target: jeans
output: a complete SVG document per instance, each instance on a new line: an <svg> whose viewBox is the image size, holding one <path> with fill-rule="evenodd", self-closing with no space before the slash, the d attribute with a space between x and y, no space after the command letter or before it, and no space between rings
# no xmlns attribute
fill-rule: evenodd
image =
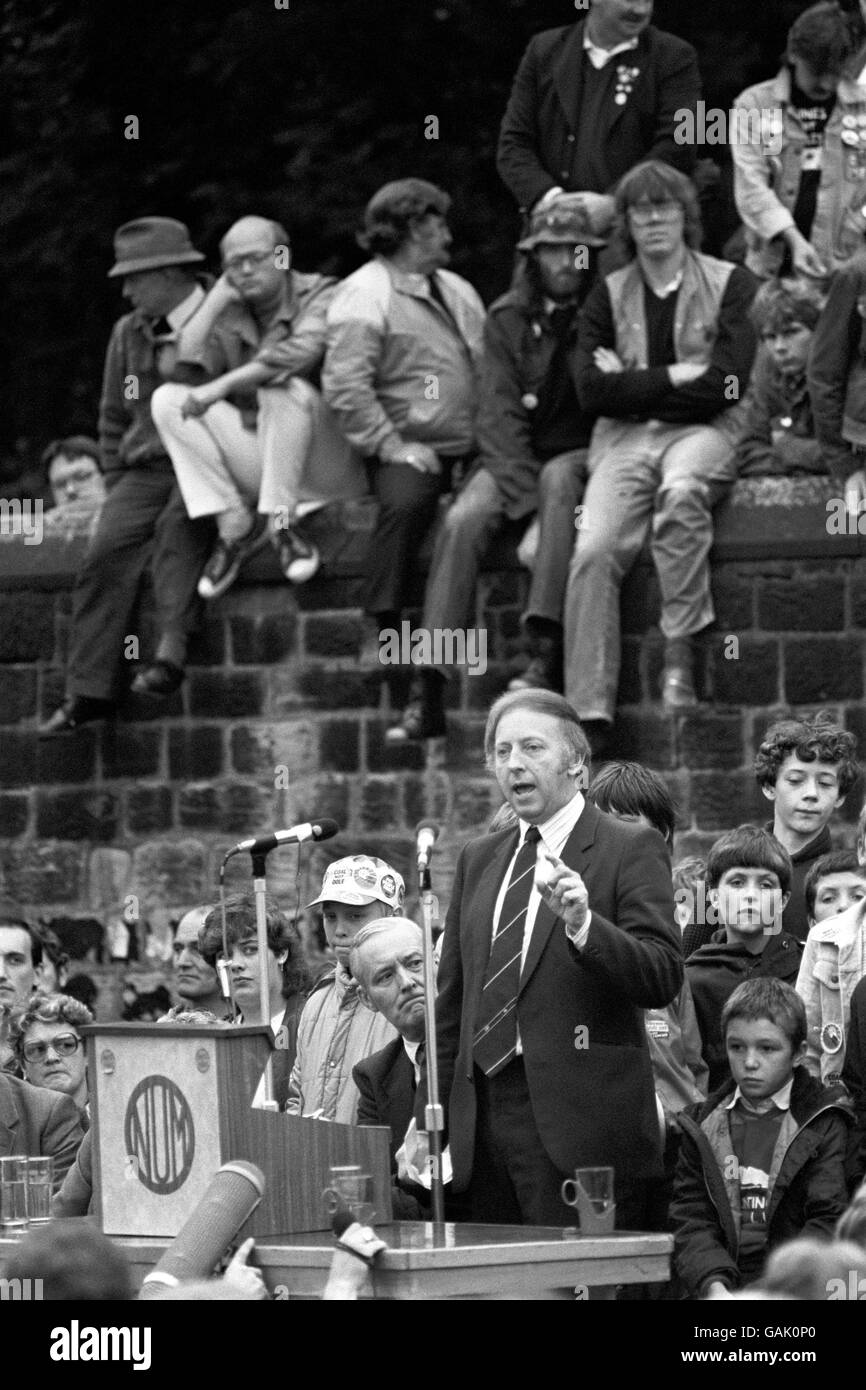
<svg viewBox="0 0 866 1390"><path fill-rule="evenodd" d="M502 496L492 474L482 467L471 478L446 513L437 538L425 597L423 625L426 631L459 629L470 621L480 566L489 542L508 524ZM527 614L561 621L563 599L574 534L574 510L583 488L586 450L576 450L554 457L542 466L539 477L539 511L540 537L533 570Z"/></svg>
<svg viewBox="0 0 866 1390"><path fill-rule="evenodd" d="M620 669L620 587L651 530L651 548L662 596L661 630L668 640L696 634L714 619L708 561L712 538L712 509L734 482L737 469L735 451L728 439L714 426L676 426L653 420L638 423L602 418L595 427L589 451L589 478L568 577L565 608L565 693L582 719L613 720Z"/></svg>

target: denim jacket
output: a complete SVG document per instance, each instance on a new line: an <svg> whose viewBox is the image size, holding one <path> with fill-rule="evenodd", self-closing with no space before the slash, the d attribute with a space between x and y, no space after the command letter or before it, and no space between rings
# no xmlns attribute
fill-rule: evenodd
<svg viewBox="0 0 866 1390"><path fill-rule="evenodd" d="M806 942L796 985L797 990L804 1002L807 1016L807 1049L806 1064L812 1074L828 1086L837 1083L843 1067L852 993L856 985L866 972L866 902L858 902L838 915L812 927Z"/></svg>
<svg viewBox="0 0 866 1390"><path fill-rule="evenodd" d="M785 248L776 238L794 224L792 215L799 189L802 153L808 137L790 107L791 85L789 69L783 68L776 77L748 88L734 100L735 128L731 133L735 201L746 230L747 266L764 279L774 276L780 268ZM866 88L844 76L837 85L837 102L824 130L821 175L814 218L809 239L814 249L831 270L836 268L864 246L866 189Z"/></svg>

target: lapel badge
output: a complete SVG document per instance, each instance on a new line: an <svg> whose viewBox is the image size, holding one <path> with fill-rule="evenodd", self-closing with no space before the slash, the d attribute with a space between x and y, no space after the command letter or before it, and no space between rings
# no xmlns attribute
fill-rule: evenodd
<svg viewBox="0 0 866 1390"><path fill-rule="evenodd" d="M837 1023L829 1022L822 1027L820 1036L822 1048L827 1054L834 1054L842 1049L843 1041L843 1033L841 1028Z"/></svg>

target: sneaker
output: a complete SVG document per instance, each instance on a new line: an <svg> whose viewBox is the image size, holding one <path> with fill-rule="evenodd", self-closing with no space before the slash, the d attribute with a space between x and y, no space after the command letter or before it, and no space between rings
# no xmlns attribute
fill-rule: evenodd
<svg viewBox="0 0 866 1390"><path fill-rule="evenodd" d="M157 659L148 666L139 668L131 684L132 694L161 698L169 696L179 689L185 677L184 669L165 659Z"/></svg>
<svg viewBox="0 0 866 1390"><path fill-rule="evenodd" d="M114 713L115 706L113 701L84 696L73 696L67 698L59 708L44 722L37 728L38 739L48 739L75 732L78 728L85 724L107 719Z"/></svg>
<svg viewBox="0 0 866 1390"><path fill-rule="evenodd" d="M524 671L509 681L507 689L513 691L536 689L544 689L561 693L563 686L563 646L561 636L537 635L530 638L531 661Z"/></svg>
<svg viewBox="0 0 866 1390"><path fill-rule="evenodd" d="M198 594L202 599L211 600L219 597L228 590L235 581L244 563L268 542L266 518L259 518L245 537L233 542L227 542L219 538L198 582Z"/></svg>
<svg viewBox="0 0 866 1390"><path fill-rule="evenodd" d="M664 707L667 712L673 713L697 708L698 702L691 670L684 667L666 667L663 676L662 698Z"/></svg>
<svg viewBox="0 0 866 1390"><path fill-rule="evenodd" d="M320 567L320 557L318 549L304 538L299 532L290 528L281 528L276 537L276 547L279 566L285 578L294 585L306 582L313 577Z"/></svg>

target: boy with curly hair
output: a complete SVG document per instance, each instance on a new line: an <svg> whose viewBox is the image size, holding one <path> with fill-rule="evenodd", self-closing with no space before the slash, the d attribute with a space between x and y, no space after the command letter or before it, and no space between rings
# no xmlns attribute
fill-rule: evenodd
<svg viewBox="0 0 866 1390"><path fill-rule="evenodd" d="M763 793L774 805L774 819L769 828L791 857L793 872L790 896L783 916L783 930L804 942L809 928L804 889L806 874L817 859L833 849L828 825L834 810L840 807L859 778L854 736L831 721L828 716L820 712L812 717L782 719L771 726L765 734L755 758L755 775Z"/></svg>

